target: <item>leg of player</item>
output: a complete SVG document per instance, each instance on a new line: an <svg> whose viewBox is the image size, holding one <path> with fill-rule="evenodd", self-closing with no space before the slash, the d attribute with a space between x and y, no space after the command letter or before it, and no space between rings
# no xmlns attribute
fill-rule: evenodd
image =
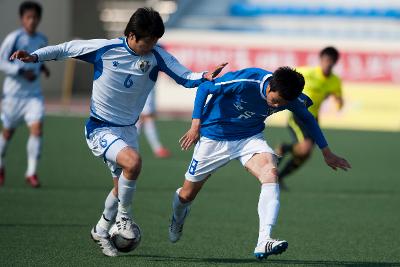
<svg viewBox="0 0 400 267"><path fill-rule="evenodd" d="M174 195L172 204L173 212L169 229L169 238L172 243L176 242L181 238L184 222L189 212L191 203L195 198L201 189L203 185L207 180L209 176L207 176L204 180L197 182L193 182L185 179L184 183L182 187L177 189Z"/></svg>
<svg viewBox="0 0 400 267"><path fill-rule="evenodd" d="M166 158L170 157L170 153L168 149L163 146L160 141L157 128L155 122L155 116L156 115L152 114L141 115L141 122L144 133L150 145L155 156L159 158Z"/></svg>
<svg viewBox="0 0 400 267"><path fill-rule="evenodd" d="M0 187L4 185L5 177L5 167L4 160L8 145L13 135L15 130L13 129L8 129L4 128L2 133L0 136Z"/></svg>
<svg viewBox="0 0 400 267"><path fill-rule="evenodd" d="M110 240L109 230L114 222L118 209L118 200L117 196L118 190L118 177L113 177L114 186L108 195L105 202L105 207L102 215L96 226L92 229L91 234L92 238L101 248L103 254L110 257L117 256L118 254L117 250Z"/></svg>
<svg viewBox="0 0 400 267"><path fill-rule="evenodd" d="M292 152L292 156L279 172L279 175L280 183L282 183L283 179L303 165L311 155L313 149L314 143L311 139L307 138L302 141L293 145Z"/></svg>
<svg viewBox="0 0 400 267"><path fill-rule="evenodd" d="M42 136L42 122L38 121L32 123L29 125L30 135L28 139L27 146L27 153L28 163L26 173L26 182L31 186L35 188L39 187L40 183L37 174L37 167L40 155L41 150Z"/></svg>
<svg viewBox="0 0 400 267"><path fill-rule="evenodd" d="M259 235L257 245L255 249L254 254L258 259L262 259L274 254L279 254L285 251L288 246L287 240L277 240L271 238L272 227L275 225L280 207L279 198L280 193L279 188L276 161L275 155L268 153L259 153L261 154L256 154L249 160L245 164L246 169L258 179L261 183L261 191L258 204L259 224Z"/></svg>
<svg viewBox="0 0 400 267"><path fill-rule="evenodd" d="M132 206L133 196L136 189L136 181L140 173L141 169L141 158L139 154L131 147L127 146L118 152L116 159L117 164L122 168L122 172L118 180L118 210L116 218L116 224L118 228L119 234L125 238L130 239L134 238L132 215Z"/></svg>
<svg viewBox="0 0 400 267"><path fill-rule="evenodd" d="M115 221L116 216L118 211L118 177L113 177L113 180L114 186L106 198L103 212L95 228L96 228L96 232L103 237L108 237L108 234L111 227Z"/></svg>

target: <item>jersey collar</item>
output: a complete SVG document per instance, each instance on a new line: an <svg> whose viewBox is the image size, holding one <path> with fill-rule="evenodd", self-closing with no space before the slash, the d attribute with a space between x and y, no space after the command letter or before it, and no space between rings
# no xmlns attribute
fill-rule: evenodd
<svg viewBox="0 0 400 267"><path fill-rule="evenodd" d="M273 74L268 74L264 76L260 84L260 94L262 98L266 100L267 99L267 95L266 90L267 86L264 85L267 85L266 81L273 76L271 75Z"/></svg>
<svg viewBox="0 0 400 267"><path fill-rule="evenodd" d="M123 42L124 46L129 53L135 56L140 56L134 52L129 46L127 42L127 38L125 37L121 37L122 40L123 38Z"/></svg>

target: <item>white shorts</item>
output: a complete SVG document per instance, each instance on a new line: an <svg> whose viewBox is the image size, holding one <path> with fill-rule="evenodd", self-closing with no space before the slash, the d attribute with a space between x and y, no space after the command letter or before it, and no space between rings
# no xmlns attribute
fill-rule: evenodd
<svg viewBox="0 0 400 267"><path fill-rule="evenodd" d="M156 109L155 92L155 88L153 88L150 92L148 96L142 111L141 114L146 115L150 115L156 113Z"/></svg>
<svg viewBox="0 0 400 267"><path fill-rule="evenodd" d="M43 120L45 110L43 98L39 97L23 98L18 98L6 97L2 100L1 111L1 117L2 123L4 128L9 129L14 129L24 120L29 127L33 122L38 122Z"/></svg>
<svg viewBox="0 0 400 267"><path fill-rule="evenodd" d="M243 167L254 154L263 153L268 153L275 154L272 148L270 148L264 138L262 133L261 133L254 136L236 141L219 141L210 139L206 137L201 137L195 147L193 156L191 162L185 175L186 179L192 182L198 182L203 180L219 168L225 165L230 161L234 159L239 159Z"/></svg>
<svg viewBox="0 0 400 267"><path fill-rule="evenodd" d="M85 134L87 143L93 154L97 157L102 157L104 161L107 165L110 170L113 177L119 177L123 169L118 165L116 161L117 155L122 149L128 146L133 148L134 150L138 151L139 148L138 143L138 138L136 126L132 125L133 126L115 127L107 127L97 128L90 134L88 139L86 133L87 129L85 127Z"/></svg>

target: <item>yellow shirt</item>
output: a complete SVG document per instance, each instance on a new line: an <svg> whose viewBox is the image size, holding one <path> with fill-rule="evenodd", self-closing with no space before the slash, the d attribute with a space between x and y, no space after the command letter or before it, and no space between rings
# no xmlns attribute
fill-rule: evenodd
<svg viewBox="0 0 400 267"><path fill-rule="evenodd" d="M336 75L332 73L329 77L325 77L320 67L302 67L295 69L299 72L304 76L305 80L305 85L303 93L310 97L313 102L313 105L309 107L309 111L317 118L320 107L323 101L331 94L340 97L342 96L341 79Z"/></svg>

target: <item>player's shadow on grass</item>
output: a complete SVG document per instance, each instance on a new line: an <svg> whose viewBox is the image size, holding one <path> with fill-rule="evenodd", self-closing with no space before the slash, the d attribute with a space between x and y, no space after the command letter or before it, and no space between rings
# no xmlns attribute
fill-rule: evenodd
<svg viewBox="0 0 400 267"><path fill-rule="evenodd" d="M153 255L127 254L126 257L137 257L144 258L150 261L161 262L168 262L197 263L222 264L230 264L228 265L236 264L240 265L247 264L268 264L291 265L324 266L366 266L370 267L375 266L400 266L400 263L378 262L349 261L335 261L313 260L287 260L271 259L260 261L256 260L255 258L251 259L227 258L207 258L185 257L177 257L163 256Z"/></svg>

